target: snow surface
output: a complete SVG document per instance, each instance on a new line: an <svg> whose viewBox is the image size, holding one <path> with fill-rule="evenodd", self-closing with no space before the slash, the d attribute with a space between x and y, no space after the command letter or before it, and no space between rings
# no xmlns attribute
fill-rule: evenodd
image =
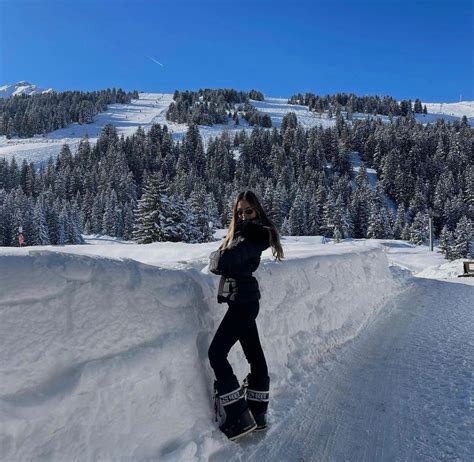
<svg viewBox="0 0 474 462"><path fill-rule="evenodd" d="M147 131L152 125L157 123L168 126L173 135L174 139L181 139L187 131L187 125L174 123L166 120L166 112L173 99L173 95L165 93L140 93L139 99L133 100L128 104L115 104L108 107L107 111L96 116L93 123L81 125L74 123L63 129L59 129L44 136L40 135L25 139L19 138L14 138L7 140L5 136L0 136L0 156L9 159L14 156L20 163L24 158L29 162L39 163L46 162L52 155L53 159L58 155L63 144L67 142L74 153L82 138L87 134L91 142L95 143L101 131L103 126L110 123L116 126L119 135L130 136L141 126ZM319 126L330 127L335 125L335 118L328 119L325 114L321 119L319 114L309 111L307 106L293 105L287 104L287 98L278 98L266 97L265 101L251 101L256 108L263 113L267 113L272 119L273 126L280 127L283 117L290 112L295 112L299 123L306 129ZM231 135L242 130L251 131L251 128L242 117L238 126L230 125L199 126L205 148L211 139L226 131ZM417 120L423 123L433 122L440 118L452 121L465 114L470 117L474 111L474 102L464 102L464 106L454 109L447 105L441 106L451 113L445 115L431 114L426 115L420 114L416 115ZM354 118L367 118L368 114L354 114ZM439 111L438 103L433 103L434 110ZM376 116L385 121L390 119L386 116ZM474 127L474 118L471 118L469 123ZM453 110L456 116L450 115Z"/></svg>
<svg viewBox="0 0 474 462"><path fill-rule="evenodd" d="M449 115L454 117L461 118L465 115L469 119L474 118L474 101L460 101L462 102L450 103L423 103L421 104L426 105L428 113L434 114L438 114Z"/></svg>
<svg viewBox="0 0 474 462"><path fill-rule="evenodd" d="M474 303L474 286L430 279L418 279L409 289L394 300L392 306L386 307L360 335L334 354L332 358L314 367L310 386L302 397L275 428L271 428L265 438L244 441L240 453L246 453L240 460L232 456L232 449L228 446L219 451L220 460L277 461L293 460L316 461L440 461L445 460L472 461L474 454L472 395L474 364L474 316L472 310Z"/></svg>
<svg viewBox="0 0 474 462"><path fill-rule="evenodd" d="M380 460L424 460L422 456L448 456L466 461L473 444L466 438L470 423L468 382L472 380L473 312L461 307L474 305L474 281L413 278L409 271L438 265L436 277L450 277L452 270L443 269L441 255L398 241L352 240L338 244L328 243L321 237L284 237L285 261L276 264L266 250L256 276L260 281L262 296L258 324L271 375L270 429L262 435L252 435L238 445L225 439L215 424L211 399L213 375L207 360L207 349L226 308L216 302L218 278L207 271L207 257L220 241L202 244L166 243L136 245L98 236L86 236L90 245L54 247L0 248L0 460L161 460L167 461L248 460L340 460ZM244 355L236 345L229 356L238 377L243 380L248 371ZM445 347L444 327L454 342ZM431 418L428 428L418 419ZM437 344L429 343L431 333Z"/></svg>

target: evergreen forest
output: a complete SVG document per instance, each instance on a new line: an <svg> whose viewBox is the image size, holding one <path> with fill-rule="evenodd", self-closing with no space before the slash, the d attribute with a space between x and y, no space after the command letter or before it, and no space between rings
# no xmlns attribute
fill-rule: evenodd
<svg viewBox="0 0 474 462"><path fill-rule="evenodd" d="M147 134L141 127L130 137L119 137L114 126L105 125L96 145L84 138L74 154L66 143L57 158L38 168L31 163L0 159L0 246L18 246L18 227L22 227L26 245L82 243L81 234L103 234L143 243L158 241L204 242L210 240L215 229L229 224L234 196L238 191L249 188L258 194L270 216L283 235L323 235L337 241L348 238L388 238L408 240L416 245L427 241L428 235L428 218L432 216L434 233L444 254L451 259L474 256L472 247L474 212L474 131L465 119L451 123L442 120L426 125L417 123L411 111L385 122L375 117L352 120L337 110L335 127L303 129L294 113L285 114L280 128L264 128L255 124L251 130L238 130L233 137L225 131L209 141L205 149L197 124L191 122L183 139L174 140L166 125L153 125ZM375 169L379 181L371 185L368 169ZM363 163L357 172L353 172L353 161L356 157ZM248 96L236 93L227 97L244 99Z"/></svg>
<svg viewBox="0 0 474 462"><path fill-rule="evenodd" d="M13 137L27 138L37 134L47 134L57 129L65 127L74 122L81 124L91 123L95 115L106 110L109 104L119 103L123 104L128 103L133 99L138 98L138 91L125 93L122 89L113 89L91 92L68 91L64 92L53 92L31 95L20 95L9 98L0 98L0 135L4 135L9 139Z"/></svg>

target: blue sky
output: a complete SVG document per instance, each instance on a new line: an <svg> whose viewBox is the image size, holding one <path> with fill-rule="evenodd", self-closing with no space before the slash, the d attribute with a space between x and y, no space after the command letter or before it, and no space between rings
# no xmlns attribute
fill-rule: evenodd
<svg viewBox="0 0 474 462"><path fill-rule="evenodd" d="M94 0L0 0L0 85L23 80L60 91L69 89L92 90L116 86L128 90L172 92L176 89L233 88L244 90L255 88L270 96L289 96L295 93L309 91L319 94L342 92L389 95L399 99L419 97L427 102L468 100L474 100L474 0L380 0L246 1L206 0L202 1Z"/></svg>

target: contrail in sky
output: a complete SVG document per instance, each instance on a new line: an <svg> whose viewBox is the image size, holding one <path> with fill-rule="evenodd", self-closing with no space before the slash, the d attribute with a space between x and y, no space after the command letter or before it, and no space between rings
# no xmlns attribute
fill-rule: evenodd
<svg viewBox="0 0 474 462"><path fill-rule="evenodd" d="M152 57L147 55L147 56L149 59L163 67L164 67L164 65Z"/></svg>

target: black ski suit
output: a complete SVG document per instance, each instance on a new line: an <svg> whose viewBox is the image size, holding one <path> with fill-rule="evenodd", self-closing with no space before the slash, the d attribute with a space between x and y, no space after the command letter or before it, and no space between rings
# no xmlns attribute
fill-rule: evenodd
<svg viewBox="0 0 474 462"><path fill-rule="evenodd" d="M262 251L269 247L269 230L255 220L238 221L234 234L234 239L228 248L211 253L209 267L210 271L221 276L218 293L218 303L228 302L229 307L211 343L209 350L209 359L215 374L218 388L224 391L235 386L235 378L232 368L227 359L227 355L234 344L239 341L251 368L251 375L257 382L259 378L266 383L268 372L266 361L261 345L255 320L259 311L260 292L257 280L251 275L259 266Z"/></svg>

